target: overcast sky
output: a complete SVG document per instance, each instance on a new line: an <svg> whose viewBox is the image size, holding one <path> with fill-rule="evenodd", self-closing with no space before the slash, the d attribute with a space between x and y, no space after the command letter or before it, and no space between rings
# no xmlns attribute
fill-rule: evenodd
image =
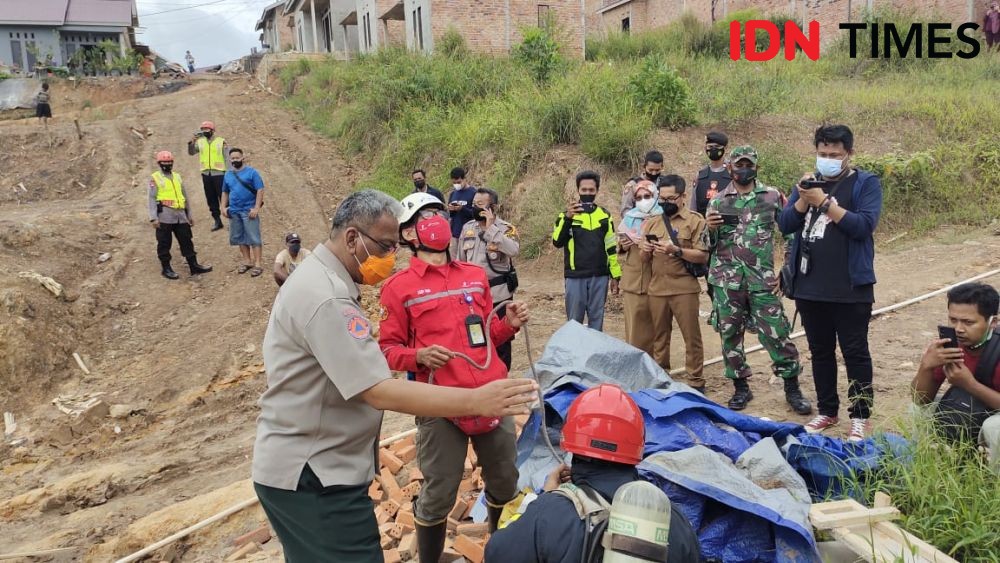
<svg viewBox="0 0 1000 563"><path fill-rule="evenodd" d="M259 47L259 32L253 31L264 7L272 4L276 0L137 0L140 28L137 32L137 40L141 43L148 45L166 59L183 64L186 50L190 50L198 67L221 64L250 53L252 47Z"/></svg>

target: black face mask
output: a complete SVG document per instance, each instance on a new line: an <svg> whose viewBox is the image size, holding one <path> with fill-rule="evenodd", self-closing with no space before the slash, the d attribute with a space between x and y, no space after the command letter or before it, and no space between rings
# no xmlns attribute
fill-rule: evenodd
<svg viewBox="0 0 1000 563"><path fill-rule="evenodd" d="M668 202L661 200L660 203L661 206L665 215L669 216L673 216L679 211L679 207L676 203Z"/></svg>
<svg viewBox="0 0 1000 563"><path fill-rule="evenodd" d="M757 176L757 170L750 168L741 168L733 170L733 179L736 183L744 186L753 183Z"/></svg>
<svg viewBox="0 0 1000 563"><path fill-rule="evenodd" d="M415 188L419 190L421 190L425 187L426 183L425 180L414 180L413 183Z"/></svg>
<svg viewBox="0 0 1000 563"><path fill-rule="evenodd" d="M654 184L657 182L661 175L660 173L655 174L651 174L647 172L644 172L644 177L645 175L646 179L654 183Z"/></svg>
<svg viewBox="0 0 1000 563"><path fill-rule="evenodd" d="M163 173L166 174L171 174L172 172L172 164L160 164L160 168Z"/></svg>
<svg viewBox="0 0 1000 563"><path fill-rule="evenodd" d="M710 160L715 161L720 160L724 155L724 149L720 148L711 148L706 150L706 153L710 159Z"/></svg>
<svg viewBox="0 0 1000 563"><path fill-rule="evenodd" d="M288 248L291 254L296 255L300 252L301 248L301 243L291 243Z"/></svg>
<svg viewBox="0 0 1000 563"><path fill-rule="evenodd" d="M231 163L233 168L235 169L239 169L243 167L243 161L232 161Z"/></svg>
<svg viewBox="0 0 1000 563"><path fill-rule="evenodd" d="M581 203L593 203L596 199L596 194L582 194L581 193L580 198Z"/></svg>
<svg viewBox="0 0 1000 563"><path fill-rule="evenodd" d="M215 132L209 131L205 132L203 132L203 136L207 139L211 139L213 137L214 133Z"/></svg>

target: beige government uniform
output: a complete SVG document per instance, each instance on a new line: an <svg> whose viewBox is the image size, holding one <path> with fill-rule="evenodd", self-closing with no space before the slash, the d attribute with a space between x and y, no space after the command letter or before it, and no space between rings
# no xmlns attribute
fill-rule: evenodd
<svg viewBox="0 0 1000 563"><path fill-rule="evenodd" d="M367 489L375 474L378 441L383 413L364 402L359 394L392 376L359 303L359 290L344 266L323 243L299 265L277 295L264 339L263 354L268 386L261 398L252 468L252 475L258 495L283 544L287 560L378 560L378 533ZM343 527L338 530L319 531L334 525Z"/></svg>
<svg viewBox="0 0 1000 563"><path fill-rule="evenodd" d="M687 382L695 386L704 385L703 368L704 354L699 317L699 295L701 289L697 279L687 273L681 259L671 256L653 254L647 261L643 260L638 246L633 246L619 255L622 272L620 288L623 293L626 341L649 354L665 370L670 370L670 347L673 321L676 317L685 345L685 366L688 374ZM670 219L681 248L709 251L705 236L706 222L702 216L684 208ZM655 215L642 224L642 237L652 233L661 241L670 241L662 215Z"/></svg>

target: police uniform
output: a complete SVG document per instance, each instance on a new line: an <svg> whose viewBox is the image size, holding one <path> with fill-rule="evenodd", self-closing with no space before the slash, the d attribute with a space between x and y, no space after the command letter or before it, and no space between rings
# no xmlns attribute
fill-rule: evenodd
<svg viewBox="0 0 1000 563"><path fill-rule="evenodd" d="M623 293L626 339L630 344L646 352L665 370L670 370L670 347L673 319L677 320L685 345L685 364L690 384L697 387L704 385L703 370L704 352L699 323L699 296L701 289L698 280L687 272L681 259L673 256L654 254L644 261L638 246L633 246L621 254L619 260L622 270L620 288ZM671 219L671 224L681 248L709 251L705 220L702 216L682 208ZM662 215L657 214L643 223L641 236L654 235L661 241L670 241Z"/></svg>
<svg viewBox="0 0 1000 563"><path fill-rule="evenodd" d="M517 281L513 260L519 253L519 244L515 227L497 217L491 226L484 230L477 220L470 221L464 225L459 242L458 260L478 265L484 270L487 276L494 305L512 300ZM509 341L496 347L498 354L509 370L511 364L512 342ZM506 313L506 308L499 310L498 314L502 319Z"/></svg>
<svg viewBox="0 0 1000 563"><path fill-rule="evenodd" d="M363 392L391 377L390 369L371 333L371 326L361 309L358 287L342 263L323 243L306 258L284 285L275 301L262 345L268 386L261 398L252 470L254 486L263 507L282 544L286 560L292 563L324 561L383 562L379 533L368 488L375 474L378 438L383 414L359 398Z"/></svg>
<svg viewBox="0 0 1000 563"><path fill-rule="evenodd" d="M383 313L380 325L379 344L392 370L414 372L417 381L456 387L474 388L508 376L507 369L493 351L491 363L483 371L456 357L434 372L417 362L417 349L435 345L466 354L481 365L487 360L487 347L474 342L469 324L478 321L482 335L488 329L493 346L509 341L517 331L497 316L487 328L485 323L494 305L485 273L476 265L451 260L444 266L433 266L413 256L409 267L384 282L380 297ZM516 454L514 426L511 418L489 419L466 417L458 420L417 416L417 462L425 481L414 507L415 520L420 526L431 527L444 523L456 500L470 438L483 471L487 504L494 509L501 508L517 494L518 472L515 463Z"/></svg>
<svg viewBox="0 0 1000 563"><path fill-rule="evenodd" d="M150 222L158 221L160 226L156 229L157 255L165 270L170 270L172 238L176 238L182 255L189 263L196 262L196 257L191 226L191 212L180 174L173 171L168 179L161 171L156 171L151 176L148 189L148 212Z"/></svg>

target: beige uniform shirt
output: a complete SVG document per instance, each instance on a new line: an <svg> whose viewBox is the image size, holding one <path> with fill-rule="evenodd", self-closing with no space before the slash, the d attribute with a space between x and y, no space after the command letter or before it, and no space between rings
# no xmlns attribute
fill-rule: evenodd
<svg viewBox="0 0 1000 563"><path fill-rule="evenodd" d="M263 344L264 362L267 374L267 388L261 397L252 470L253 482L280 489L295 490L302 470L307 463L325 486L366 484L373 479L382 412L367 405L359 395L376 384L392 376L387 363L371 333L371 325L360 308L358 288L343 265L324 244L320 244L281 288L274 304Z"/></svg>
<svg viewBox="0 0 1000 563"><path fill-rule="evenodd" d="M275 264L280 265L283 269L286 275L290 275L311 253L308 249L301 248L297 256L293 258L287 248L285 248L275 257Z"/></svg>
<svg viewBox="0 0 1000 563"><path fill-rule="evenodd" d="M491 285L492 303L497 304L513 297L506 284L492 285L496 279L513 269L512 259L520 253L516 230L511 224L497 218L490 228L483 230L478 221L470 221L464 225L460 239L458 260L476 264L483 268Z"/></svg>
<svg viewBox="0 0 1000 563"><path fill-rule="evenodd" d="M686 270L681 259L671 256L654 254L650 262L642 262L639 246L632 246L629 250L619 254L619 261L622 265L621 290L633 294L646 294L660 297L700 292L700 285L697 279L690 275ZM699 214L683 208L670 220L681 248L708 252L708 244L705 219ZM662 215L656 215L643 223L642 228L643 237L648 234L656 235L662 241L670 241Z"/></svg>

